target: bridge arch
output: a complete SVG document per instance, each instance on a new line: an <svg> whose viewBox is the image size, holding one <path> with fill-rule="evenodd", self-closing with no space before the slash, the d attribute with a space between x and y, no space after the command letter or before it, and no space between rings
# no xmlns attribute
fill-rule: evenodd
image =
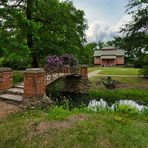
<svg viewBox="0 0 148 148"><path fill-rule="evenodd" d="M23 104L27 105L28 106L35 104L37 104L41 102L47 98L46 96L45 87L48 85L52 85L52 83L61 78L64 78L63 88L67 90L68 91L77 91L81 90L83 87L84 86L84 90L86 90L87 83L88 81L88 77L87 66L81 66L80 69L70 69L72 68L68 65L65 65L65 66L61 68L57 68L53 69L50 71L46 72L42 69L39 68L27 69L24 74L24 89L23 100ZM82 81L77 81L77 79L78 78ZM80 86L80 83L84 85L82 86ZM80 87L80 89L78 88Z"/></svg>

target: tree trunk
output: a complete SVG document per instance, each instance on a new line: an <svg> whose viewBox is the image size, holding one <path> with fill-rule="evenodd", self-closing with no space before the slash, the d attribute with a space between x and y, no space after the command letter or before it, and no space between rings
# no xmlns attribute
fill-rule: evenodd
<svg viewBox="0 0 148 148"><path fill-rule="evenodd" d="M32 30L29 25L28 29L27 38L27 44L31 51L32 61L32 68L36 68L39 67L38 58L37 50L36 52L35 49L33 47L33 39ZM28 0L26 1L27 3L26 12L26 16L27 20L30 20L31 22L32 18L32 12L33 4L33 0Z"/></svg>

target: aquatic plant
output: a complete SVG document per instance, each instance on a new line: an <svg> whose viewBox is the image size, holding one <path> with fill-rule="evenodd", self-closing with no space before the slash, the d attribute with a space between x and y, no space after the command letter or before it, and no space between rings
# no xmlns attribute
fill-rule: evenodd
<svg viewBox="0 0 148 148"><path fill-rule="evenodd" d="M102 99L99 100L101 101L91 100L88 105L88 109L93 111L104 110L112 111L116 111L124 113L128 113L133 114L137 113L142 112L148 109L148 107L143 105L139 105L139 104L132 100L119 100L117 103L117 101L113 104L110 106L107 104L107 102Z"/></svg>

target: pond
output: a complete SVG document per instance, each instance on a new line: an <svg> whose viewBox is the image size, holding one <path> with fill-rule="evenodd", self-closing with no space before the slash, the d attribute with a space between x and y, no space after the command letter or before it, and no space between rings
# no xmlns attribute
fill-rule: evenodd
<svg viewBox="0 0 148 148"><path fill-rule="evenodd" d="M76 107L87 106L88 108L89 109L93 111L101 110L105 110L112 111L118 110L122 112L130 112L128 111L135 112L143 112L143 111L148 109L147 105L141 104L131 99L125 100L120 99L116 98L112 100L109 100L107 99L94 96L90 96L89 94L76 93L62 92L55 91L57 92L50 92L50 96L48 93L48 95L56 105L63 105L66 103L68 104L70 109L72 109Z"/></svg>

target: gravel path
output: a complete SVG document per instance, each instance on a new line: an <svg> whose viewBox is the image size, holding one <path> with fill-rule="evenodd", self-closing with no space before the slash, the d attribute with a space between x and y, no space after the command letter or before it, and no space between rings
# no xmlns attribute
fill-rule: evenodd
<svg viewBox="0 0 148 148"><path fill-rule="evenodd" d="M98 70L88 73L88 78L90 78L90 77L95 77L95 76L106 76L107 77L107 76L111 76L111 77L129 77L129 78L137 78L137 77L140 77L140 76L136 76L136 75L103 75L103 74L99 74L102 70ZM141 76L142 77L142 76Z"/></svg>
<svg viewBox="0 0 148 148"><path fill-rule="evenodd" d="M99 74L96 76L104 76L108 77L106 76L117 77L123 77L136 78L140 76L132 75L105 75Z"/></svg>
<svg viewBox="0 0 148 148"><path fill-rule="evenodd" d="M5 117L5 116L9 115L13 113L19 112L20 110L21 109L17 106L6 103L2 101L0 101L0 119Z"/></svg>
<svg viewBox="0 0 148 148"><path fill-rule="evenodd" d="M98 73L102 72L100 71L102 70L98 70L88 73L88 78L98 76Z"/></svg>

